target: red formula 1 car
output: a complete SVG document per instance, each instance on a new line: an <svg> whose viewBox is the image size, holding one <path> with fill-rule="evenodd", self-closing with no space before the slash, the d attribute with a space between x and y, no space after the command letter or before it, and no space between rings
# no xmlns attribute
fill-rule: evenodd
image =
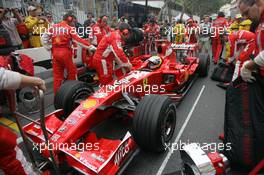
<svg viewBox="0 0 264 175"><path fill-rule="evenodd" d="M177 61L176 57L172 58L161 53L170 53L171 47L160 41L157 49L160 54L154 56L146 55L136 57L131 61L133 65L132 71L105 86L101 86L94 92L86 83L77 81L67 81L62 85L55 98L55 106L58 110L45 116L42 111L42 120L38 120L26 125L23 129L25 136L33 142L34 148L38 149L44 157L51 158L54 166L58 173L58 166L65 163L71 168L70 172L85 174L116 174L122 172L126 166L138 151L138 147L148 151L161 152L165 151L166 145L172 139L176 123L176 102L180 101L195 79L199 75L206 76L208 69L208 61L209 57L196 57L186 56L183 61ZM105 122L117 118L118 121L113 122L115 126L109 127ZM17 116L21 116L18 112Z"/></svg>

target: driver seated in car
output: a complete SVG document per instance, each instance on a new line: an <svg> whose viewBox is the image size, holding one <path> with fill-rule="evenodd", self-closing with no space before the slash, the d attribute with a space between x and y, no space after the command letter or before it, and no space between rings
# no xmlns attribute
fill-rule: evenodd
<svg viewBox="0 0 264 175"><path fill-rule="evenodd" d="M153 70L154 70L160 67L161 66L163 61L161 57L159 56L154 56L150 57L147 61L148 61L148 66L147 64L148 69Z"/></svg>

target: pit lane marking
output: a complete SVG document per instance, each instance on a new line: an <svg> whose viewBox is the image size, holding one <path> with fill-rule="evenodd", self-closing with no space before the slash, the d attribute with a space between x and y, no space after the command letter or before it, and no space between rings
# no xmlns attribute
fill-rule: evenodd
<svg viewBox="0 0 264 175"><path fill-rule="evenodd" d="M199 101L201 96L204 91L205 87L205 85L203 85L202 89L201 89L199 94L196 99L196 100L191 109L187 117L178 134L174 142L172 143L178 143L179 139L181 138L182 134L186 127L196 107ZM164 170L169 160L173 153L173 151L169 151L166 156L159 169L157 173L155 174L158 175L162 175L162 173ZM174 144L173 149L175 149L176 144L175 146Z"/></svg>

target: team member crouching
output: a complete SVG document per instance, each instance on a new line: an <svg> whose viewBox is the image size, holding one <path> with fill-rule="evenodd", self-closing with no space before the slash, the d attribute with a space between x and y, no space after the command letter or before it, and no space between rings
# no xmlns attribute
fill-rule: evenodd
<svg viewBox="0 0 264 175"><path fill-rule="evenodd" d="M229 37L230 45L231 46L230 53L231 53L230 56L236 58L236 64L235 69L232 80L233 81L240 76L240 71L242 66L245 61L250 60L250 57L253 56L254 52L256 48L255 38L255 34L251 32L244 30L234 31Z"/></svg>

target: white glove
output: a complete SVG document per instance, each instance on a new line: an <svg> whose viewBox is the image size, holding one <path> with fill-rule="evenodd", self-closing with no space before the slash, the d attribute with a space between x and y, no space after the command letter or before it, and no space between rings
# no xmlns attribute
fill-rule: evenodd
<svg viewBox="0 0 264 175"><path fill-rule="evenodd" d="M93 45L89 45L91 46L88 46L88 50L92 52L96 51L97 48Z"/></svg>
<svg viewBox="0 0 264 175"><path fill-rule="evenodd" d="M252 82L256 81L255 77L253 76L252 75L252 71L246 68L246 65L251 61L246 61L243 65L241 69L241 76L244 81L247 82L254 83Z"/></svg>
<svg viewBox="0 0 264 175"><path fill-rule="evenodd" d="M122 64L121 67L125 67L129 69L130 71L132 67L132 65L129 61L128 63Z"/></svg>

